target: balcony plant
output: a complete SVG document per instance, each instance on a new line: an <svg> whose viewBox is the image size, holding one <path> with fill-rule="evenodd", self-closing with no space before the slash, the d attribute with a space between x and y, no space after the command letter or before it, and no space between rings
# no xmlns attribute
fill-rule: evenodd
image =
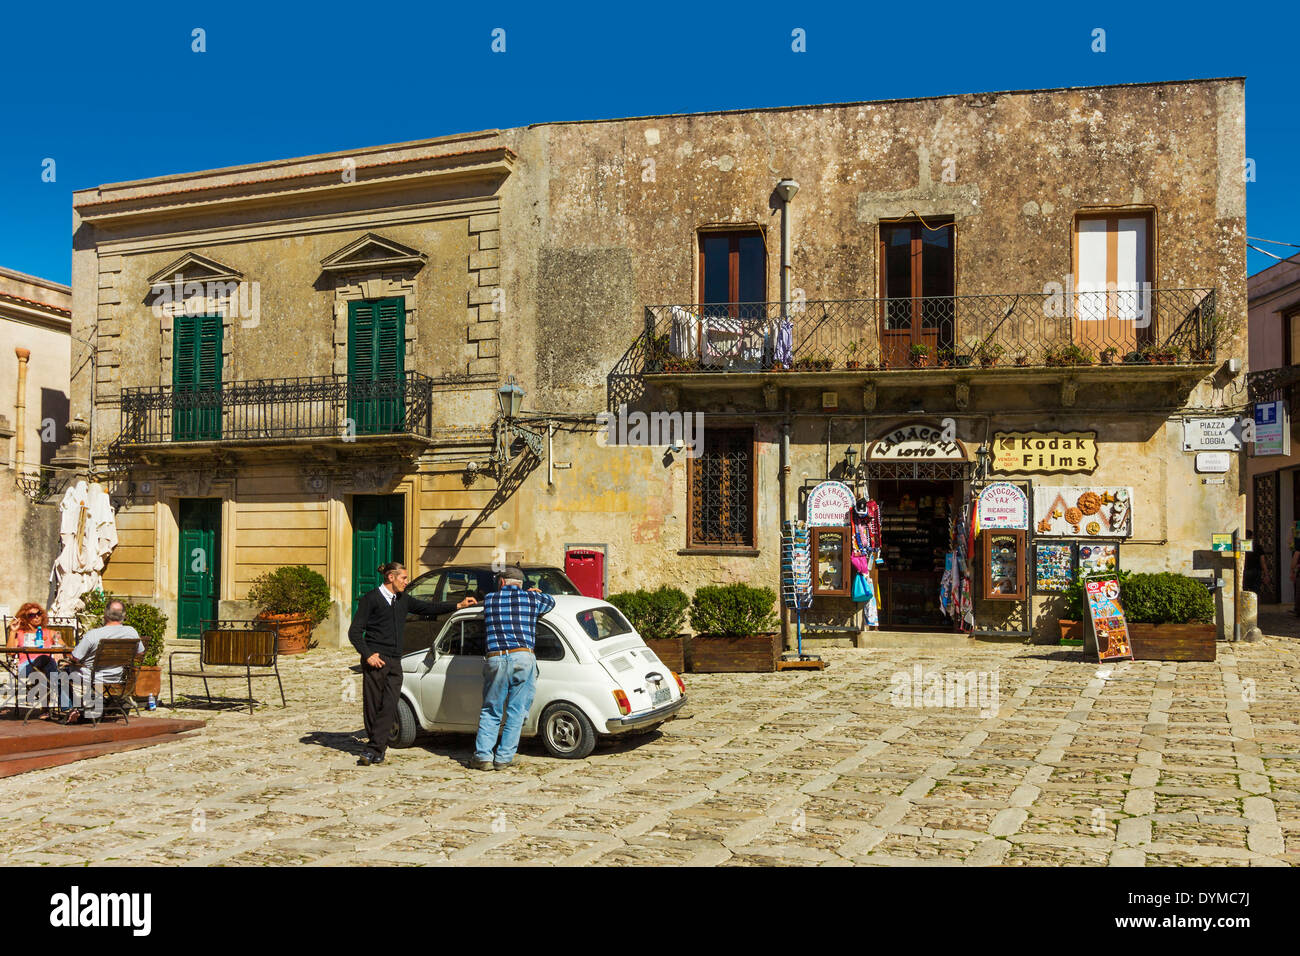
<svg viewBox="0 0 1300 956"><path fill-rule="evenodd" d="M258 619L272 623L276 627L278 654L298 654L309 650L311 632L331 613L330 589L324 577L304 565L280 567L264 573L255 580L248 593L248 600L259 607Z"/></svg>
<svg viewBox="0 0 1300 956"><path fill-rule="evenodd" d="M689 600L683 591L676 587L664 586L654 591L642 590L613 594L608 598L609 602L619 608L660 660L677 673L685 672L685 649L690 635L682 632Z"/></svg>
<svg viewBox="0 0 1300 956"><path fill-rule="evenodd" d="M954 363L957 368L968 368L973 364L974 356L968 352L956 352L954 356Z"/></svg>
<svg viewBox="0 0 1300 956"><path fill-rule="evenodd" d="M846 368L851 371L860 369L861 363L857 356L859 345L859 341L851 341L848 346L849 359L846 362Z"/></svg>
<svg viewBox="0 0 1300 956"><path fill-rule="evenodd" d="M922 367L930 366L931 350L929 345L922 343L912 344L909 350L909 363L913 368Z"/></svg>
<svg viewBox="0 0 1300 956"><path fill-rule="evenodd" d="M954 364L956 358L954 349L950 348L942 348L938 350L937 356L939 367L944 368L951 368Z"/></svg>
<svg viewBox="0 0 1300 956"><path fill-rule="evenodd" d="M1104 365L1112 365L1118 353L1118 349L1114 346L1107 346L1100 351L1100 362Z"/></svg>
<svg viewBox="0 0 1300 956"><path fill-rule="evenodd" d="M777 623L774 611L776 593L770 588L736 584L700 587L691 599L690 622L696 633L687 646L687 661L692 672L757 672L774 671L781 650L779 632L770 629Z"/></svg>
<svg viewBox="0 0 1300 956"><path fill-rule="evenodd" d="M1017 354L1014 359L1014 364L1018 367L1025 367L1028 363L1028 358L1026 354L1022 352Z"/></svg>
<svg viewBox="0 0 1300 956"><path fill-rule="evenodd" d="M981 340L975 349L975 353L982 367L990 367L996 365L999 358L1005 351L1003 347L997 343L992 343Z"/></svg>
<svg viewBox="0 0 1300 956"><path fill-rule="evenodd" d="M1094 364L1095 360L1092 354L1076 344L1070 344L1062 349L1060 353L1061 364L1072 366L1089 366Z"/></svg>
<svg viewBox="0 0 1300 956"><path fill-rule="evenodd" d="M126 605L125 624L132 627L138 632L146 651L137 670L134 696L143 700L151 694L158 698L161 693L161 667L159 663L165 647L165 636L169 620L168 616L150 604L128 602L123 598L100 589L81 596L83 610L76 615L84 631L102 626L104 610L111 599L123 600Z"/></svg>

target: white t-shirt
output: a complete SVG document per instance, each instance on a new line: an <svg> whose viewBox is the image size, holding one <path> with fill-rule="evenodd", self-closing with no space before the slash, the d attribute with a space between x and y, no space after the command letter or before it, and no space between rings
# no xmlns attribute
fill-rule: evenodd
<svg viewBox="0 0 1300 956"><path fill-rule="evenodd" d="M82 662L88 674L99 644L103 640L135 638L137 642L136 655L143 654L145 649L138 633L133 627L120 623L113 623L87 632L73 650L73 657ZM96 672L96 679L106 683L119 683L122 678L122 667L114 667Z"/></svg>

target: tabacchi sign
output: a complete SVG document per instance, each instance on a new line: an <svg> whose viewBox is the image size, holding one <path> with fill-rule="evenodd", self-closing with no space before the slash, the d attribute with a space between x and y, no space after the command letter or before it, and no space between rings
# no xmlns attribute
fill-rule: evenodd
<svg viewBox="0 0 1300 956"><path fill-rule="evenodd" d="M896 428L874 442L867 457L874 460L916 460L941 461L966 460L966 453L960 442L955 439L948 439L940 428L925 424L916 424Z"/></svg>
<svg viewBox="0 0 1300 956"><path fill-rule="evenodd" d="M1097 466L1096 431L1084 432L995 432L994 437L992 470L1000 472L1052 473L1057 472L1093 472Z"/></svg>

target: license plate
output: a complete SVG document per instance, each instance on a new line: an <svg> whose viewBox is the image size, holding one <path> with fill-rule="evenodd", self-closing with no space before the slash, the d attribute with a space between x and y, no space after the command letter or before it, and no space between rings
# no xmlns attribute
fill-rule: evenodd
<svg viewBox="0 0 1300 956"><path fill-rule="evenodd" d="M656 706L666 703L670 700L670 689L666 687L662 687L655 690L653 697L653 705Z"/></svg>

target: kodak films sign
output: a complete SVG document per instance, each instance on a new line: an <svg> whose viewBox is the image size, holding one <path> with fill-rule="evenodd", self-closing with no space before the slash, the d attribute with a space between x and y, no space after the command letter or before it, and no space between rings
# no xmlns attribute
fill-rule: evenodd
<svg viewBox="0 0 1300 956"><path fill-rule="evenodd" d="M998 432L994 434L992 470L1002 472L1045 473L1078 472L1092 473L1097 467L1096 431L1090 432Z"/></svg>

